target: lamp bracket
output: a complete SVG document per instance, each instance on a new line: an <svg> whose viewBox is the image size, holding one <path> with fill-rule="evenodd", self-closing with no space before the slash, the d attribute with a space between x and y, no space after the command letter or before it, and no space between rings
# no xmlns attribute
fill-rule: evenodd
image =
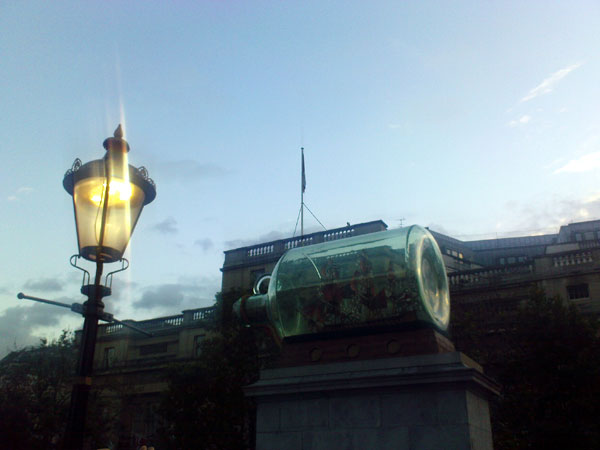
<svg viewBox="0 0 600 450"><path fill-rule="evenodd" d="M84 286L90 284L90 274L88 271L81 267L77 265L77 261L81 256L77 254L70 256L70 264L77 269L82 271L83 272L82 286Z"/></svg>
<svg viewBox="0 0 600 450"><path fill-rule="evenodd" d="M119 260L121 263L121 268L118 269L107 274L105 278L105 282L103 288L107 289L109 293L112 287L112 283L113 275L120 272L127 270L129 266L129 262L126 258L122 258ZM91 276L89 272L85 269L77 264L77 260L83 256L76 254L70 257L70 264L77 269L83 271L82 289L86 286L91 285Z"/></svg>
<svg viewBox="0 0 600 450"><path fill-rule="evenodd" d="M125 258L121 258L120 262L122 264L120 269L111 272L106 275L105 280L105 286L107 286L110 290L112 287L112 282L113 274L121 272L127 270L129 266L129 261Z"/></svg>

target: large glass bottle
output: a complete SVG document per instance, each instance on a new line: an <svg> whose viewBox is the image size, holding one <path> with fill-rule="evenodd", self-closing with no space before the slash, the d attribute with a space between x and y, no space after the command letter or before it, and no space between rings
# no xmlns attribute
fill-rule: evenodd
<svg viewBox="0 0 600 450"><path fill-rule="evenodd" d="M425 228L414 226L368 234L289 250L281 257L273 271L267 293L253 296L237 303L236 308L249 323L266 322L275 329L280 338L319 333L329 333L348 329L384 326L388 328L408 323L425 322L444 332L448 327L450 312L449 290L442 256L435 240Z"/></svg>

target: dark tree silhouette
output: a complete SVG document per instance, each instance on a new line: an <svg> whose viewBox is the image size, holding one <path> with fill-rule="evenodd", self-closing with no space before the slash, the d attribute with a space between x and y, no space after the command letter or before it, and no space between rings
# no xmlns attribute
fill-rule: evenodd
<svg viewBox="0 0 600 450"><path fill-rule="evenodd" d="M240 449L253 448L255 409L251 400L244 397L243 386L258 380L259 361L255 335L253 331L236 323L231 314L231 304L240 297L240 292L234 291L223 295L217 294L217 319L215 328L203 342L201 354L197 361L173 365L166 375L170 389L165 393L160 410L164 424L160 432L161 439L160 448L177 449Z"/></svg>
<svg viewBox="0 0 600 450"><path fill-rule="evenodd" d="M574 305L566 303L559 298L548 298L542 291L535 291L519 310L501 313L497 311L482 309L458 312L453 319L453 337L458 349L473 357L484 365L486 372L500 382L503 388L502 396L492 403L492 423L495 449L564 448L591 449L600 448L600 431L597 425L600 421L600 343L597 319L581 315Z"/></svg>
<svg viewBox="0 0 600 450"><path fill-rule="evenodd" d="M0 440L6 448L17 449L51 449L60 442L68 413L72 379L76 358L76 351L74 347L72 333L64 331L59 338L50 342L44 339L36 346L13 351L0 362Z"/></svg>

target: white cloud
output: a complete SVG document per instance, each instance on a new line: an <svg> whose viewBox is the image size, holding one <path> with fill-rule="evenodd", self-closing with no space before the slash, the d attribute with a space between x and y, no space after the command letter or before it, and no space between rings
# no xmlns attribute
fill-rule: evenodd
<svg viewBox="0 0 600 450"><path fill-rule="evenodd" d="M570 160L568 163L552 172L555 174L566 172L569 173L579 173L589 171L600 168L600 152L592 152L584 155L577 159Z"/></svg>
<svg viewBox="0 0 600 450"><path fill-rule="evenodd" d="M160 222L152 226L152 229L159 232L163 234L177 234L178 232L177 221L172 217L168 217L161 222Z"/></svg>
<svg viewBox="0 0 600 450"><path fill-rule="evenodd" d="M25 186L21 187L20 187L14 192L16 193L7 197L7 200L12 202L14 201L18 201L20 196L19 194L29 194L35 190L31 187Z"/></svg>
<svg viewBox="0 0 600 450"><path fill-rule="evenodd" d="M581 145L580 150L587 153L593 150L600 148L600 135L598 134L591 134L585 139Z"/></svg>
<svg viewBox="0 0 600 450"><path fill-rule="evenodd" d="M0 318L0 329L3 331L0 334L0 358L11 351L29 345L39 342L39 338L35 330L40 327L52 326L56 327L65 315L64 309L58 307L36 303L30 306L17 306L8 308L1 313ZM60 301L73 302L71 298L61 298Z"/></svg>
<svg viewBox="0 0 600 450"><path fill-rule="evenodd" d="M201 247L203 251L207 251L213 248L214 246L214 242L209 238L205 238L203 239L199 239L195 240L194 245Z"/></svg>
<svg viewBox="0 0 600 450"><path fill-rule="evenodd" d="M524 114L526 115L521 116L518 120L513 120L509 122L509 126L514 127L518 126L519 125L525 125L530 122L531 118L531 116Z"/></svg>
<svg viewBox="0 0 600 450"><path fill-rule="evenodd" d="M600 191L583 197L575 197L569 196L540 194L538 197L508 202L504 205L503 230L516 230L511 232L499 230L503 237L531 235L535 234L556 233L561 225L569 223L600 218Z"/></svg>
<svg viewBox="0 0 600 450"><path fill-rule="evenodd" d="M34 290L42 292L55 292L63 290L64 286L62 282L52 278L41 278L39 279L29 279L25 284L25 288Z"/></svg>
<svg viewBox="0 0 600 450"><path fill-rule="evenodd" d="M555 72L545 79L537 86L529 91L527 95L520 100L520 102L525 102L531 100L536 97L540 95L546 94L551 92L556 84L565 77L571 72L578 68L583 64L580 63L576 63L559 70Z"/></svg>
<svg viewBox="0 0 600 450"><path fill-rule="evenodd" d="M543 168L543 169L547 169L546 170L559 165L560 164L564 161L564 158L561 157L554 160L548 164L544 165Z"/></svg>
<svg viewBox="0 0 600 450"><path fill-rule="evenodd" d="M583 202L584 204L597 202L600 201L600 193L595 193L597 194L593 194L584 199Z"/></svg>
<svg viewBox="0 0 600 450"><path fill-rule="evenodd" d="M195 277L191 278L181 277L177 282L148 286L144 288L141 295L132 305L135 309L144 310L152 310L156 313L169 314L175 314L184 309L190 309L208 306L214 303L215 293L219 291L221 282L220 277Z"/></svg>

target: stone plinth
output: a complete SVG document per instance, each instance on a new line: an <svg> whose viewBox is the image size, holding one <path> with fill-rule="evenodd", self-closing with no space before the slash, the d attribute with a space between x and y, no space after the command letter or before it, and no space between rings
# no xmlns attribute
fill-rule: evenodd
<svg viewBox="0 0 600 450"><path fill-rule="evenodd" d="M461 449L493 449L487 397L498 394L498 385L483 374L480 366L461 353L449 352L436 354L379 359L350 361L262 370L260 381L246 388L246 394L257 399L257 449L316 450L345 449Z"/></svg>
<svg viewBox="0 0 600 450"><path fill-rule="evenodd" d="M329 339L315 339L297 340L291 343L284 341L280 357L276 363L277 367L291 366L295 367L316 363L323 364L343 361L385 358L451 352L455 351L454 345L448 338L431 328L417 328L419 329L365 334L359 334L355 336L347 335L341 338Z"/></svg>

